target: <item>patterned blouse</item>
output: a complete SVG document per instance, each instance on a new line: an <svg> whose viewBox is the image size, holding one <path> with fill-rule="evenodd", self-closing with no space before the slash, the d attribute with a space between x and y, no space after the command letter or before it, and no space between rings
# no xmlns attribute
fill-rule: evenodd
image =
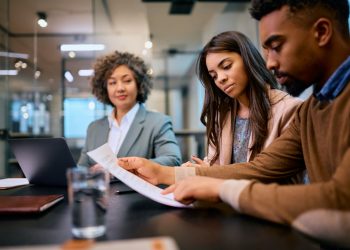
<svg viewBox="0 0 350 250"><path fill-rule="evenodd" d="M234 129L234 139L232 157L232 163L238 163L245 162L247 161L248 145L250 136L249 119L247 118L242 118L238 116L237 116L235 120Z"/></svg>

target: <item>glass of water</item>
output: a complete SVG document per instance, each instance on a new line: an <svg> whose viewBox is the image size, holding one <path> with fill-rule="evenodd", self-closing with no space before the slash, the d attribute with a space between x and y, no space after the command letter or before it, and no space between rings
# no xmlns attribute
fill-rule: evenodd
<svg viewBox="0 0 350 250"><path fill-rule="evenodd" d="M72 234L78 238L95 238L104 235L106 230L106 216L108 204L109 175L103 170L91 171L87 168L83 167L79 167L75 168L67 169L68 195L72 213Z"/></svg>

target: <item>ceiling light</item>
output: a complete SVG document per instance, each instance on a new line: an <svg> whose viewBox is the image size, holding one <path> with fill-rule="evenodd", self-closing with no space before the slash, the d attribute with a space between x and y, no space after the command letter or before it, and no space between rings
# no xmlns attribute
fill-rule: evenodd
<svg viewBox="0 0 350 250"><path fill-rule="evenodd" d="M74 51L70 51L68 54L69 57L71 58L75 58L76 54Z"/></svg>
<svg viewBox="0 0 350 250"><path fill-rule="evenodd" d="M88 104L88 108L91 110L95 110L96 105L94 101L90 101Z"/></svg>
<svg viewBox="0 0 350 250"><path fill-rule="evenodd" d="M11 76L17 75L18 74L18 70L0 70L0 75Z"/></svg>
<svg viewBox="0 0 350 250"><path fill-rule="evenodd" d="M74 78L72 74L71 75L70 71L66 71L64 75L65 79L69 82L73 82Z"/></svg>
<svg viewBox="0 0 350 250"><path fill-rule="evenodd" d="M92 69L81 69L83 70L79 70L78 73L79 76L92 76L94 74L94 70Z"/></svg>
<svg viewBox="0 0 350 250"><path fill-rule="evenodd" d="M34 74L34 78L37 79L40 77L41 73L41 71L40 70L36 70Z"/></svg>
<svg viewBox="0 0 350 250"><path fill-rule="evenodd" d="M0 57L18 58L23 59L28 59L29 57L29 55L27 54L21 53L17 53L2 51L0 51Z"/></svg>
<svg viewBox="0 0 350 250"><path fill-rule="evenodd" d="M16 63L15 61L14 67L18 70L27 68L27 63L20 60L19 59Z"/></svg>
<svg viewBox="0 0 350 250"><path fill-rule="evenodd" d="M37 22L40 27L44 28L48 26L47 17L46 13L44 12L37 12L38 18Z"/></svg>
<svg viewBox="0 0 350 250"><path fill-rule="evenodd" d="M147 74L152 76L153 74L153 69L151 67L149 70L148 68Z"/></svg>
<svg viewBox="0 0 350 250"><path fill-rule="evenodd" d="M150 49L154 46L153 45L152 41L149 40L145 42L145 47L146 49Z"/></svg>
<svg viewBox="0 0 350 250"><path fill-rule="evenodd" d="M63 44L61 45L60 46L60 50L63 51L98 51L106 49L104 44Z"/></svg>

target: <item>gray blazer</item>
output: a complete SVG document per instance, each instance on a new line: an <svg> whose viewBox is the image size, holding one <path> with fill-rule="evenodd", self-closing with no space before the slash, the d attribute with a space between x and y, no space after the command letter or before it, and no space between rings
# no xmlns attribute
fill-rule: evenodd
<svg viewBox="0 0 350 250"><path fill-rule="evenodd" d="M139 109L121 146L117 156L118 157L136 156L149 159L162 165L173 166L177 166L181 164L181 153L174 134L171 121L169 117L160 113L156 112L147 111L142 104ZM88 126L87 135L84 148L82 150L78 164L84 166L90 166L96 164L87 154L88 151L95 149L108 141L109 129L108 117L103 118L95 121Z"/></svg>

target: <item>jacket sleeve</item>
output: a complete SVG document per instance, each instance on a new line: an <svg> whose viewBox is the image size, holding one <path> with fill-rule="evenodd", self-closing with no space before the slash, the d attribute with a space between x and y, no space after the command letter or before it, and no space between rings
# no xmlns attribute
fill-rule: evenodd
<svg viewBox="0 0 350 250"><path fill-rule="evenodd" d="M302 100L301 99L289 96L285 102L285 104L283 107L282 115L279 126L280 128L280 134L282 134L287 128L289 124L290 124L294 117L295 112L299 106L302 102Z"/></svg>
<svg viewBox="0 0 350 250"><path fill-rule="evenodd" d="M239 206L242 212L281 223L291 224L301 215L317 209L350 209L350 148L347 148L343 156L332 177L328 180L321 181L306 185L291 185L265 184L254 181L246 188L242 192L239 199ZM272 183L276 177L283 178L304 169L304 164L300 138L299 123L299 117L296 115L293 121L284 134L280 137L269 147L253 161L248 163L249 168L257 170L256 179Z"/></svg>
<svg viewBox="0 0 350 250"><path fill-rule="evenodd" d="M333 175L330 179L306 185L280 185L276 183L279 179L287 177L303 169L304 165L299 133L298 119L294 119L284 134L275 141L262 153L257 156L253 161L242 164L204 169L196 168L196 175L208 175L213 177L239 179L247 179L251 181L230 180L225 182L225 188L220 191L220 198L241 212L247 214L279 223L290 225L312 236L350 245L350 241L344 232L349 232L350 228L350 147L346 150Z"/></svg>
<svg viewBox="0 0 350 250"><path fill-rule="evenodd" d="M177 142L172 126L171 120L168 116L164 116L164 118L160 122L159 129L154 139L154 152L155 158L149 159L162 165L173 166L180 166L182 161L180 149Z"/></svg>

